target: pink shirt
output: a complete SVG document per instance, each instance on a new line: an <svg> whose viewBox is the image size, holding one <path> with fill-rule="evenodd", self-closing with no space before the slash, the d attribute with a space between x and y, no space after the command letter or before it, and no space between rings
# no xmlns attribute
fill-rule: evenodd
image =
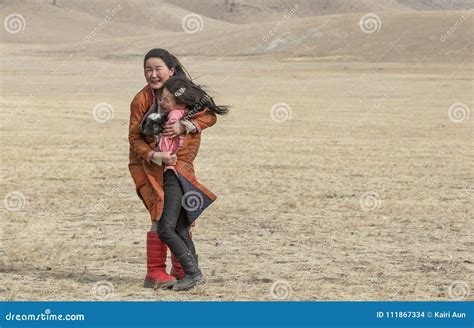
<svg viewBox="0 0 474 328"><path fill-rule="evenodd" d="M181 135L172 139L161 134L159 144L159 148L161 152L165 152L169 151L174 154L182 144L185 136ZM172 109L168 114L166 124L171 124L183 118L185 114L185 110L179 106L178 108ZM175 170L174 166L165 165L164 172L169 169Z"/></svg>

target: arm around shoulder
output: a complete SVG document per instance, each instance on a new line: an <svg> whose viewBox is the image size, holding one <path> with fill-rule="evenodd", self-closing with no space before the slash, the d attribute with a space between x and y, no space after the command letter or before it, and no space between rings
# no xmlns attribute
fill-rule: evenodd
<svg viewBox="0 0 474 328"><path fill-rule="evenodd" d="M201 132L203 130L212 126L216 123L217 119L216 114L210 110L206 109L205 111L197 113L195 116L191 117L190 121L191 121L196 128L197 132Z"/></svg>

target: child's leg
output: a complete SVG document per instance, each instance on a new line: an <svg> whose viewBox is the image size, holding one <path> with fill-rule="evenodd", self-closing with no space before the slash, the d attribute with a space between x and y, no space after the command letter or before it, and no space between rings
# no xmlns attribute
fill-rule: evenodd
<svg viewBox="0 0 474 328"><path fill-rule="evenodd" d="M167 244L170 249L176 256L183 268L185 275L174 287L175 290L187 290L204 281L204 279L196 261L195 256L189 249L187 245L180 236L179 237L176 231L179 217L184 218L181 214L182 206L181 204L183 193L180 182L173 171L166 171L164 178L164 206L163 213L158 224L158 232L163 241ZM180 229L186 224L180 223Z"/></svg>
<svg viewBox="0 0 474 328"><path fill-rule="evenodd" d="M197 262L197 259L195 247L194 243L191 238L190 233L190 226L188 222L184 208L181 208L181 211L177 221L176 230L177 235L181 238L193 255Z"/></svg>
<svg viewBox="0 0 474 328"><path fill-rule="evenodd" d="M187 220L185 211L182 207L176 228L176 232L180 238L184 241L196 260L197 264L197 256L195 252L194 244L191 242L192 237L189 230L186 226ZM172 268L170 274L174 276L178 279L182 279L184 277L185 273L180 262L173 252L171 256Z"/></svg>
<svg viewBox="0 0 474 328"><path fill-rule="evenodd" d="M167 170L164 176L164 203L163 212L158 224L158 233L160 237L168 246L173 253L177 256L187 253L189 249L186 243L180 238L176 232L177 223L180 216L182 206L181 203L183 192L179 181L173 171Z"/></svg>

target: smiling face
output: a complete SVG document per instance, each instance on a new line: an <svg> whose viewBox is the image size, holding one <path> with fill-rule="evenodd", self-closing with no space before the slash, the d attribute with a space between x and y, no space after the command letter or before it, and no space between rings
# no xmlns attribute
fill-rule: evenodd
<svg viewBox="0 0 474 328"><path fill-rule="evenodd" d="M166 113L168 113L174 108L178 107L178 105L174 96L170 91L165 88L164 87L160 105L164 109Z"/></svg>
<svg viewBox="0 0 474 328"><path fill-rule="evenodd" d="M170 69L161 58L152 57L147 60L145 64L145 77L149 86L154 90L158 90L162 88L164 83L175 73L173 68Z"/></svg>

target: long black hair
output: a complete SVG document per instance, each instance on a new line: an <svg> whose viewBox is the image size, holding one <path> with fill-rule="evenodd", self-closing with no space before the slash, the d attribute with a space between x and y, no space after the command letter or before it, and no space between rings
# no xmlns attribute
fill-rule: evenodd
<svg viewBox="0 0 474 328"><path fill-rule="evenodd" d="M179 76L173 75L164 84L164 88L174 95L176 103L179 105L184 105L188 110L186 117L189 117L200 111L204 110L206 108L217 114L222 115L226 114L230 111L230 106L220 106L216 105L212 97L208 95L208 93L203 90L201 86L197 85L185 76Z"/></svg>
<svg viewBox="0 0 474 328"><path fill-rule="evenodd" d="M176 57L166 50L159 48L152 49L145 55L143 65L145 70L146 66L146 61L150 58L159 58L163 60L163 61L169 69L174 69L174 76L182 76L186 77L190 79L190 76L188 72L185 68Z"/></svg>

